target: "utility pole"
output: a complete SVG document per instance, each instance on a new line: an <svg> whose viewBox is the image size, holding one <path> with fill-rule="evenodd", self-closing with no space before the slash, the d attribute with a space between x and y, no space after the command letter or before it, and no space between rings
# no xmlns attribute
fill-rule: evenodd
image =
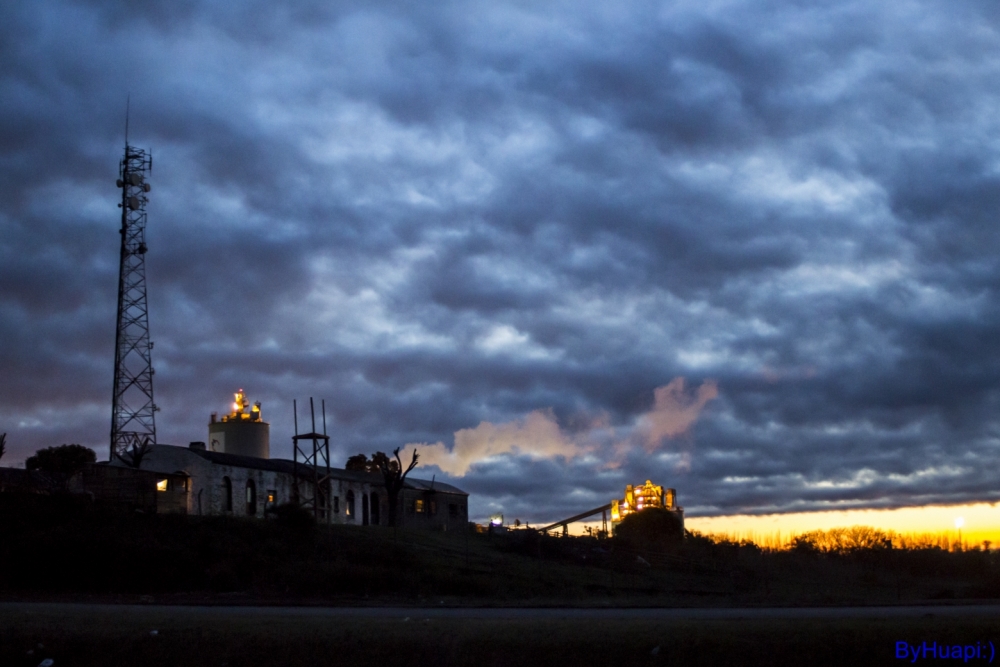
<svg viewBox="0 0 1000 667"><path fill-rule="evenodd" d="M146 243L145 238L147 193L151 190L147 179L152 167L151 153L128 145L127 120L125 153L121 162L117 185L122 191L121 210L121 234L114 382L110 444L110 460L140 456L148 446L156 444L155 414L158 409L153 400L153 370L151 362L152 343L149 336L148 311L145 266Z"/></svg>

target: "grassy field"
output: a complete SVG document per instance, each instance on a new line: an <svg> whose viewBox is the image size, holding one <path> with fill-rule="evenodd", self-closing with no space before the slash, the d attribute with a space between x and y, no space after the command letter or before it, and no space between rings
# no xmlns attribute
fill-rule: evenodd
<svg viewBox="0 0 1000 667"><path fill-rule="evenodd" d="M968 645L999 640L996 616L967 618L748 620L498 620L421 618L419 613L397 618L352 618L278 614L228 615L223 611L186 615L161 608L99 609L44 607L5 615L0 626L0 665L35 667L46 657L54 660L53 667L132 665L155 667L328 665L375 666L473 665L480 667L508 665L681 665L704 664L747 665L879 665L904 662L895 657L896 642Z"/></svg>

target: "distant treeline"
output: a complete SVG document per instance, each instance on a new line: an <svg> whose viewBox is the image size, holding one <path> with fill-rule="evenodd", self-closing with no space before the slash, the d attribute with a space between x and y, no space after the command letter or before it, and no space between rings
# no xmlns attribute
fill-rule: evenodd
<svg viewBox="0 0 1000 667"><path fill-rule="evenodd" d="M861 525L839 527L826 530L816 530L794 535L785 540L780 533L744 536L721 533L707 534L708 538L721 543L751 543L768 550L786 550L815 551L823 553L845 553L859 550L888 548L908 550L939 549L949 551L976 550L988 550L993 546L991 541L969 543L946 533L903 533Z"/></svg>

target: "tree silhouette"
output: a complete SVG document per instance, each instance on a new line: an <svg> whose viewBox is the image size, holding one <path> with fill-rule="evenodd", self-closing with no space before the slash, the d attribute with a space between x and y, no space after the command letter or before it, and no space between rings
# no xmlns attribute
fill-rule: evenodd
<svg viewBox="0 0 1000 667"><path fill-rule="evenodd" d="M5 446L7 433L2 433L4 434L0 434L0 458L1 460L5 452Z"/></svg>
<svg viewBox="0 0 1000 667"><path fill-rule="evenodd" d="M825 553L846 554L881 549L891 549L893 535L889 532L868 526L857 525L846 528L833 528L829 530L814 530L796 536L791 543L791 548L801 553Z"/></svg>
<svg viewBox="0 0 1000 667"><path fill-rule="evenodd" d="M149 451L148 437L139 445L133 444L132 449L123 454L119 453L117 456L124 464L135 469L139 469L142 461L145 456Z"/></svg>
<svg viewBox="0 0 1000 667"><path fill-rule="evenodd" d="M397 447L393 452L395 460L390 459L384 452L377 452L373 455L371 463L382 473L388 501L388 526L396 526L399 495L404 486L406 475L418 464L418 452L414 450L411 462L404 471L399 454L400 448Z"/></svg>
<svg viewBox="0 0 1000 667"><path fill-rule="evenodd" d="M96 453L92 450L78 444L65 444L57 447L50 447L39 450L25 461L25 469L53 473L68 477L82 468L87 464L96 462Z"/></svg>
<svg viewBox="0 0 1000 667"><path fill-rule="evenodd" d="M350 471L367 472L374 472L378 471L378 468L374 466L373 462L369 461L366 455L361 453L348 457L345 465L345 469Z"/></svg>

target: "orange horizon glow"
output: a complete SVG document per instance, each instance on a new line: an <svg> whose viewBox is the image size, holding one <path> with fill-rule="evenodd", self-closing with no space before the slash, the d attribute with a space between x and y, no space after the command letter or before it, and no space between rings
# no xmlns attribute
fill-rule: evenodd
<svg viewBox="0 0 1000 667"><path fill-rule="evenodd" d="M966 548L979 546L986 540L1000 547L1000 507L989 503L910 507L891 509L845 510L763 515L759 516L739 515L712 517L692 517L684 519L686 529L709 535L725 535L740 539L750 539L756 542L786 543L796 535L812 531L863 525L907 535L929 535L946 537L954 541L960 537Z"/></svg>
<svg viewBox="0 0 1000 667"><path fill-rule="evenodd" d="M862 525L910 536L922 535L941 536L956 544L960 534L965 549L980 546L987 540L992 543L992 548L1000 548L1000 505L983 502L960 505L941 505L887 509L863 509L759 515L731 515L708 517L685 517L685 528L702 534L739 540L747 539L763 546L775 547L786 545L794 536L816 530L827 530ZM600 521L589 521L569 525L570 535L584 535L588 526L595 530L600 528Z"/></svg>

